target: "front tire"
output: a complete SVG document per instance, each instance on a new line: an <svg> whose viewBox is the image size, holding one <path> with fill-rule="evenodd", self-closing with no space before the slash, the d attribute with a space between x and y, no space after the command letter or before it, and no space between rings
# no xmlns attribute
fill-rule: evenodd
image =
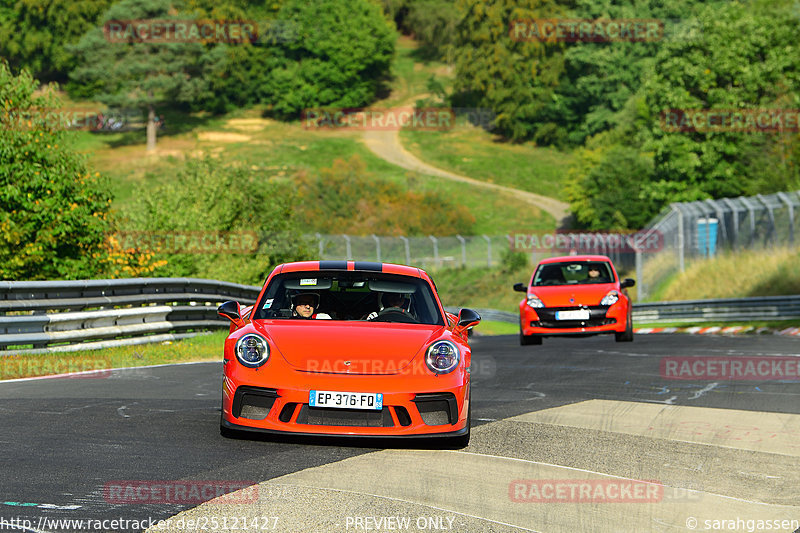
<svg viewBox="0 0 800 533"><path fill-rule="evenodd" d="M524 346L531 345L542 345L542 337L537 335L525 335L520 328L520 345Z"/></svg>
<svg viewBox="0 0 800 533"><path fill-rule="evenodd" d="M627 325L625 331L621 332L615 332L615 338L616 342L632 342L634 335L632 321L630 315L627 321Z"/></svg>

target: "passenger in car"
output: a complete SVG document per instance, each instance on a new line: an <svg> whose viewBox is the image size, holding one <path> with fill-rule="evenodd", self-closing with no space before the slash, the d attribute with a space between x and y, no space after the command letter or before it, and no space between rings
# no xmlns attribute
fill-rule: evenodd
<svg viewBox="0 0 800 533"><path fill-rule="evenodd" d="M331 319L331 316L325 313L314 313L319 306L320 296L314 292L305 292L297 294L292 297L292 318L317 319Z"/></svg>
<svg viewBox="0 0 800 533"><path fill-rule="evenodd" d="M587 281L596 283L603 282L608 282L608 280L605 276L601 276L600 269L597 265L590 265L588 272L588 277Z"/></svg>

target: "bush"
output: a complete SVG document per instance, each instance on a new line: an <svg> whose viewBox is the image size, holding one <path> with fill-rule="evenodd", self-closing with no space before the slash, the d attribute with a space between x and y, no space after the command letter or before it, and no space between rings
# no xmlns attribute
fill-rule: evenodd
<svg viewBox="0 0 800 533"><path fill-rule="evenodd" d="M137 195L137 200L124 212L117 241L130 258L150 251L155 265L152 276L188 276L218 279L242 283L261 284L274 266L283 262L310 258L292 207L297 204L296 194L287 182L278 179L265 177L245 167L228 164L210 158L189 160L174 179L153 189L142 189ZM208 235L212 240L219 235L232 234L245 240L240 243L203 250L187 246L186 254L177 244L173 245L166 239ZM248 244L254 244L252 237L257 239L256 249L247 252ZM163 248L152 248L152 242L165 241ZM140 244L131 248L128 243Z"/></svg>
<svg viewBox="0 0 800 533"><path fill-rule="evenodd" d="M305 109L323 106L352 108L364 106L373 101L390 74L396 34L377 4L364 0L334 0L323 2L309 2L305 0L287 0L278 14L279 23L297 28L298 39L277 43L268 66L269 76L266 80L260 100L273 106L273 115L280 117L296 117Z"/></svg>
<svg viewBox="0 0 800 533"><path fill-rule="evenodd" d="M431 192L419 193L405 190L394 182L377 178L366 172L365 166L358 156L354 156L348 161L337 159L331 168L324 169L317 176L303 175L298 178L300 201L298 207L301 217L310 226L309 230L324 233L347 233L363 235L375 234L386 235L443 235L470 234L475 218L465 207L457 205L438 194Z"/></svg>
<svg viewBox="0 0 800 533"><path fill-rule="evenodd" d="M107 185L98 175L91 176L84 158L70 149L65 125L54 120L59 101L49 92L41 96L33 96L38 85L26 70L15 78L6 63L0 62L0 277L7 280L75 279L94 277L105 268L107 257L103 239L110 226L107 214L111 200Z"/></svg>

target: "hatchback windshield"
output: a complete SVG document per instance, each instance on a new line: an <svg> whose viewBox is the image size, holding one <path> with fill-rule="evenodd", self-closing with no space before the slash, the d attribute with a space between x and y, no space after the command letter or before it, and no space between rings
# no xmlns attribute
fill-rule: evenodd
<svg viewBox="0 0 800 533"><path fill-rule="evenodd" d="M609 283L615 281L609 263L600 261L583 261L581 262L564 262L544 264L539 266L534 277L533 286L543 286L596 283Z"/></svg>
<svg viewBox="0 0 800 533"><path fill-rule="evenodd" d="M444 321L430 285L423 279L399 275L377 273L312 271L281 274L272 279L254 314L254 319L282 319L321 318L337 320L358 320L378 322L398 322L443 325Z"/></svg>

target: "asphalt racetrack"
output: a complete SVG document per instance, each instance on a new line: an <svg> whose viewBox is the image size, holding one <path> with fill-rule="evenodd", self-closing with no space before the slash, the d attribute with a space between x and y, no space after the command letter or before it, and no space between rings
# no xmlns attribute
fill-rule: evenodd
<svg viewBox="0 0 800 533"><path fill-rule="evenodd" d="M472 440L465 450L439 450L434 442L280 438L226 439L219 435L221 363L204 363L119 370L81 377L0 382L0 423L2 427L2 474L0 478L0 531L215 531L356 532L411 531L670 532L701 531L794 531L800 528L800 380L779 375L785 367L771 366L757 379L679 379L663 373L668 358L693 357L723 359L788 357L800 364L800 339L768 335L736 336L638 335L633 343L615 343L611 336L576 339L545 339L542 346L519 347L517 336L473 338ZM239 491L202 504L213 487ZM137 502L124 500L131 487L139 489Z"/></svg>

